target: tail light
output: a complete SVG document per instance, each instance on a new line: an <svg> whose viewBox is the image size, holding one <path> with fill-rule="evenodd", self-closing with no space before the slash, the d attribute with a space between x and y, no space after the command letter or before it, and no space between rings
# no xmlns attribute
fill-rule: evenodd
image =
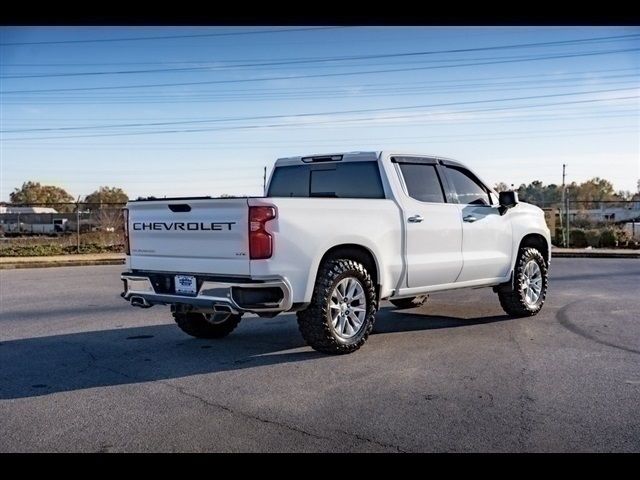
<svg viewBox="0 0 640 480"><path fill-rule="evenodd" d="M129 211L127 208L123 208L123 228L124 234L125 254L130 256L129 228L128 225L129 215Z"/></svg>
<svg viewBox="0 0 640 480"><path fill-rule="evenodd" d="M271 234L266 231L266 222L276 218L276 212L275 207L269 206L249 206L249 241L250 259L267 259L271 257L273 252L273 239Z"/></svg>

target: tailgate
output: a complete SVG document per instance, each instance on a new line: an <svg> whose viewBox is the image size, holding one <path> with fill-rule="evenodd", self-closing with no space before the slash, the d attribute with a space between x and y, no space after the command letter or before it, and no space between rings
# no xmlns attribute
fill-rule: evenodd
<svg viewBox="0 0 640 480"><path fill-rule="evenodd" d="M248 240L248 204L246 198L230 199L180 199L131 202L129 206L130 269L190 273L202 273L224 275L249 275L250 271Z"/></svg>

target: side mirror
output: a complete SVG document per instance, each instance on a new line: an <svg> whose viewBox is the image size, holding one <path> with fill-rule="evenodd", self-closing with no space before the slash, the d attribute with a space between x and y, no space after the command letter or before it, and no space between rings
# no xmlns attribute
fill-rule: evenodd
<svg viewBox="0 0 640 480"><path fill-rule="evenodd" d="M513 191L504 191L499 193L499 197L500 213L503 214L510 208L514 207L519 201L517 192Z"/></svg>

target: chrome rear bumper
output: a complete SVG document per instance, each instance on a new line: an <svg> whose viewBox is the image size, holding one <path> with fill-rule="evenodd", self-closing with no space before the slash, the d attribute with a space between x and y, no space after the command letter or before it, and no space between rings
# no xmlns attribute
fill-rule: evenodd
<svg viewBox="0 0 640 480"><path fill-rule="evenodd" d="M281 312L290 310L292 306L292 297L290 283L283 278L234 282L203 280L197 294L192 296L156 292L149 277L135 273L125 273L120 276L126 286L121 296L135 306L147 308L157 304L169 305L186 306L204 311L240 313L247 312L258 313ZM259 293L259 289L272 288L280 289L282 296L276 301L250 303L239 298L243 292Z"/></svg>

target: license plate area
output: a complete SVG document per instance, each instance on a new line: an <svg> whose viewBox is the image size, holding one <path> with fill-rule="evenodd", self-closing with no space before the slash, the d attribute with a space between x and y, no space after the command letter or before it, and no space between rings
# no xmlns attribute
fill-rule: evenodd
<svg viewBox="0 0 640 480"><path fill-rule="evenodd" d="M197 281L195 276L183 275L176 275L174 279L175 291L176 294L187 295L191 295L193 296L197 294Z"/></svg>

